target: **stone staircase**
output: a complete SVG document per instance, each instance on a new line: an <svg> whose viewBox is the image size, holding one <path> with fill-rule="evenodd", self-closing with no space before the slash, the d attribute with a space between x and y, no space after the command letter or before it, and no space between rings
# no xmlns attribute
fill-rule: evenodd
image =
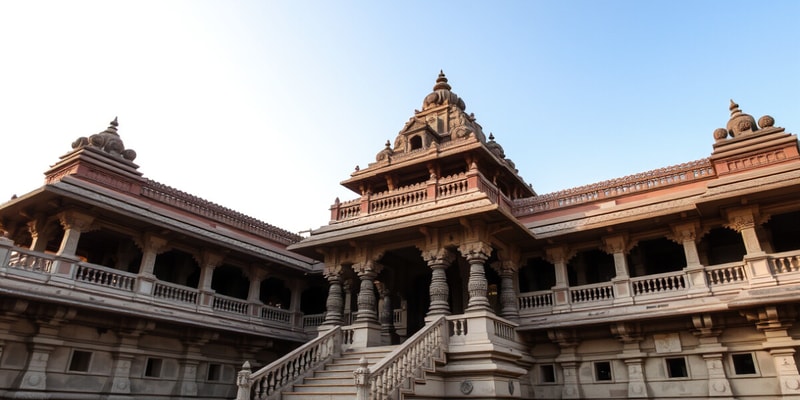
<svg viewBox="0 0 800 400"><path fill-rule="evenodd" d="M303 379L302 383L296 384L285 390L281 391L281 399L326 400L334 400L343 399L351 400L356 397L356 389L353 372L360 366L359 361L363 356L367 361L370 367L388 355L397 346L383 346L349 350L325 365L323 369L318 370Z"/></svg>

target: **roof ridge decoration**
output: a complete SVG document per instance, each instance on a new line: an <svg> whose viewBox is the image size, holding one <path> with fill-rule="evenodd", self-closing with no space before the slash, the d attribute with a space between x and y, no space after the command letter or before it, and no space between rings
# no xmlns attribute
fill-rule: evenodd
<svg viewBox="0 0 800 400"><path fill-rule="evenodd" d="M774 125L774 118L768 115L765 115L758 119L758 125L752 116L741 111L738 104L731 98L729 107L730 113L730 118L725 128L719 128L713 131L713 135L716 141L719 142L729 137L736 138L754 133L760 129L772 128Z"/></svg>
<svg viewBox="0 0 800 400"><path fill-rule="evenodd" d="M118 118L116 117L110 123L108 129L88 137L80 137L72 143L72 148L75 150L88 147L100 150L110 156L121 158L132 163L136 157L136 152L131 149L126 149L118 133Z"/></svg>
<svg viewBox="0 0 800 400"><path fill-rule="evenodd" d="M260 235L285 244L291 244L302 240L301 236L258 219L191 194L167 185L145 178L146 183L142 188L142 195L172 206L205 216L211 219Z"/></svg>

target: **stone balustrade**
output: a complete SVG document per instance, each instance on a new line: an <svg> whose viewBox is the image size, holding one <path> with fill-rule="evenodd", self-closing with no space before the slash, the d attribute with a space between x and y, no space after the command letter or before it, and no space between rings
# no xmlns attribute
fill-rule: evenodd
<svg viewBox="0 0 800 400"><path fill-rule="evenodd" d="M416 205L427 204L477 191L485 194L489 200L510 211L514 203L504 194L500 192L496 186L479 172L472 171L452 175L373 194L367 193L359 199L350 200L346 202L336 202L331 207L331 223L351 220L371 214L377 214Z"/></svg>
<svg viewBox="0 0 800 400"><path fill-rule="evenodd" d="M319 320L315 327L323 320L322 315L303 317L287 310L216 293L206 294L195 288L156 279L147 291L139 292L138 281L147 279L136 274L86 262L77 259L33 251L15 246L10 240L0 238L0 287L13 285L18 291L30 290L32 296L47 296L48 291L41 286L31 286L31 282L51 288L54 294L61 288L69 288L69 291L62 291L63 300L68 302L73 295L78 302L84 295L90 295L98 301L107 302L113 299L124 301L120 307L129 307L132 312L156 304L174 315L183 312L181 318L202 320L197 311L212 313L222 321L226 320L268 328L285 330L287 336L296 336L298 331L305 333L303 325L311 325L310 320ZM210 297L209 305L203 306L201 294Z"/></svg>
<svg viewBox="0 0 800 400"><path fill-rule="evenodd" d="M675 292L682 291L687 289L685 274L683 271L649 275L630 279L632 292L634 295L657 294L668 292Z"/></svg>
<svg viewBox="0 0 800 400"><path fill-rule="evenodd" d="M574 288L570 288L570 298L572 303L592 303L604 301L613 300L614 296L613 284L606 282L602 283L579 286Z"/></svg>

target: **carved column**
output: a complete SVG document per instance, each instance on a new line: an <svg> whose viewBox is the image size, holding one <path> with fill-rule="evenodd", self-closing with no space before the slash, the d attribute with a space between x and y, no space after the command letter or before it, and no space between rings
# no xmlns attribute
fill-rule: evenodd
<svg viewBox="0 0 800 400"><path fill-rule="evenodd" d="M615 266L615 277L611 279L614 289L614 303L619 304L624 303L629 304L633 302L630 290L630 274L626 255L631 246L626 234L618 234L620 235L609 236L603 238L605 252L613 255Z"/></svg>
<svg viewBox="0 0 800 400"><path fill-rule="evenodd" d="M382 267L374 261L366 261L352 265L353 269L360 278L360 286L357 299L358 308L356 318L356 322L378 322L376 309L377 303L375 292L374 280Z"/></svg>
<svg viewBox="0 0 800 400"><path fill-rule="evenodd" d="M448 249L437 249L423 252L423 257L432 271L432 276L429 290L430 300L430 304L427 316L430 317L440 315L450 315L451 312L449 302L449 288L446 276L446 270L456 258Z"/></svg>
<svg viewBox="0 0 800 400"><path fill-rule="evenodd" d="M41 214L37 214L34 219L27 223L28 230L32 238L32 242L30 248L32 251L45 252L47 244L53 233L52 226L49 225L46 217Z"/></svg>
<svg viewBox="0 0 800 400"><path fill-rule="evenodd" d="M75 211L66 211L59 214L59 219L64 229L64 235L59 249L57 253L58 255L74 256L77 249L79 239L82 232L86 232L90 230L95 217Z"/></svg>
<svg viewBox="0 0 800 400"><path fill-rule="evenodd" d="M379 294L381 297L381 301L379 302L380 308L380 313L379 317L381 325L381 340L384 345L391 345L393 342L393 336L395 335L394 320L394 311L391 298L391 293L390 291L383 282L375 281L375 285Z"/></svg>
<svg viewBox="0 0 800 400"><path fill-rule="evenodd" d="M325 319L322 325L329 327L342 325L343 322L342 317L343 299L342 294L342 269L341 265L325 264L324 275L329 283L329 291L326 303L326 310Z"/></svg>
<svg viewBox="0 0 800 400"><path fill-rule="evenodd" d="M306 282L296 279L289 282L291 294L289 309L293 316L293 326L300 328L303 327L302 313L301 309L302 295L303 291L306 287Z"/></svg>
<svg viewBox="0 0 800 400"><path fill-rule="evenodd" d="M57 347L63 345L63 341L59 337L59 332L61 325L74 318L77 313L76 309L61 306L51 307L42 305L36 313L36 334L30 338L30 352L26 369L18 385L18 389L23 391L42 392L47 392L47 368L50 354Z"/></svg>
<svg viewBox="0 0 800 400"><path fill-rule="evenodd" d="M701 234L701 229L699 221L692 221L686 223L671 225L672 235L667 238L683 246L685 257L687 264L685 270L687 274L689 290L692 293L701 293L709 291L704 267L701 263L697 246L697 241Z"/></svg>
<svg viewBox="0 0 800 400"><path fill-rule="evenodd" d="M559 246L546 249L546 259L554 265L555 269L555 285L552 289L554 298L554 309L565 309L569 308L569 283L567 269L567 262L572 255L566 246Z"/></svg>
<svg viewBox="0 0 800 400"><path fill-rule="evenodd" d="M552 330L547 332L550 340L559 345L560 353L558 357L554 360L559 363L562 369L564 380L562 390L562 399L578 399L582 398L578 371L578 365L580 360L576 353L579 342L575 330Z"/></svg>
<svg viewBox="0 0 800 400"><path fill-rule="evenodd" d="M183 340L184 350L183 358L179 360L179 381L175 391L177 395L184 396L194 397L198 395L197 380L197 372L198 366L203 358L202 349L210 340L216 339L218 333L203 332L199 333L191 331L187 333L188 338Z"/></svg>
<svg viewBox="0 0 800 400"><path fill-rule="evenodd" d="M111 379L108 380L104 391L113 395L127 395L131 393L130 371L131 365L136 355L141 354L138 346L138 342L141 335L146 332L154 329L155 325L154 321L148 321L132 319L122 319L116 333L119 340L112 354L113 360L113 364L111 372Z"/></svg>
<svg viewBox="0 0 800 400"><path fill-rule="evenodd" d="M250 305L251 313L252 316L260 316L262 303L260 300L260 295L261 283L267 276L269 274L258 265L252 265L247 271L246 275L249 282L248 295L247 300Z"/></svg>
<svg viewBox="0 0 800 400"><path fill-rule="evenodd" d="M702 356L705 361L708 374L708 397L723 397L733 399L733 395L729 381L725 373L722 360L727 348L721 345L719 341L719 336L723 330L718 325L711 314L697 314L692 317L692 321L694 328L692 332L698 339L700 343L698 349L702 352Z"/></svg>
<svg viewBox="0 0 800 400"><path fill-rule="evenodd" d="M142 250L142 259L136 283L138 293L149 294L152 292L152 288L156 278L153 272L157 255L167 250L168 241L165 239L150 233L145 233L137 243Z"/></svg>
<svg viewBox="0 0 800 400"><path fill-rule="evenodd" d="M501 280L500 291L500 298L501 308L500 315L507 319L515 322L519 322L519 307L515 285L515 281L518 276L518 262L505 260L493 263L493 266L500 276Z"/></svg>
<svg viewBox="0 0 800 400"><path fill-rule="evenodd" d="M800 378L794 357L796 342L788 332L794 322L798 317L793 305L784 306L769 306L751 310L739 312L750 321L755 322L758 330L764 333L765 340L762 346L769 351L773 359L779 385L780 393L785 396L792 395L796 396L800 395Z"/></svg>
<svg viewBox="0 0 800 400"><path fill-rule="evenodd" d="M643 360L647 357L646 353L641 352L640 343L643 339L639 325L635 323L625 323L620 322L610 326L611 332L619 341L623 343L623 350L620 357L627 367L628 373L628 398L648 398L647 386L643 370Z"/></svg>
<svg viewBox="0 0 800 400"><path fill-rule="evenodd" d="M199 305L209 311L213 308L213 300L215 292L212 288L213 280L213 272L222 262L224 258L224 254L207 250L203 250L199 257L200 273L198 287L201 297Z"/></svg>
<svg viewBox="0 0 800 400"><path fill-rule="evenodd" d="M476 311L481 310L492 311L490 305L487 295L488 287L488 283L486 278L484 265L486 261L491 253L492 249L487 243L481 242L474 242L460 246L459 251L466 259L470 266L468 285L469 299L466 311Z"/></svg>
<svg viewBox="0 0 800 400"><path fill-rule="evenodd" d="M768 256L762 250L756 230L756 225L761 224L760 216L756 207L747 207L743 208L726 210L726 215L728 219L726 226L739 232L742 236L746 251L745 260L748 269L751 286L761 286L774 284L774 278L770 269L768 261Z"/></svg>

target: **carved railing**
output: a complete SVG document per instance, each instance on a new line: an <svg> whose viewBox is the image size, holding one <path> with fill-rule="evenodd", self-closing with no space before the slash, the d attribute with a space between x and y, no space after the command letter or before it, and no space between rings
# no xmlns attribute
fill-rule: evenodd
<svg viewBox="0 0 800 400"><path fill-rule="evenodd" d="M421 183L409 186L396 191L388 191L373 195L370 199L369 204L369 213L376 213L390 210L424 202L427 200L427 187L425 183Z"/></svg>
<svg viewBox="0 0 800 400"><path fill-rule="evenodd" d="M197 289L187 287L162 281L157 281L153 288L153 296L156 298L163 299L171 301L184 303L197 304L198 294Z"/></svg>
<svg viewBox="0 0 800 400"><path fill-rule="evenodd" d="M707 267L705 269L707 282L709 286L717 286L743 282L747 281L744 265L740 262L733 263Z"/></svg>
<svg viewBox="0 0 800 400"><path fill-rule="evenodd" d="M337 326L318 337L268 365L253 373L249 373L249 363L245 363L239 375L238 385L239 389L236 400L266 399L278 393L284 388L305 376L308 373L317 369L333 357L339 355L342 344L342 329Z"/></svg>
<svg viewBox="0 0 800 400"><path fill-rule="evenodd" d="M580 286L573 288L569 288L571 303L588 303L599 302L609 300L613 300L614 294L613 285L607 282Z"/></svg>
<svg viewBox="0 0 800 400"><path fill-rule="evenodd" d="M304 329L315 328L321 325L324 321L325 314L323 313L318 314L304 315L302 319L303 327Z"/></svg>
<svg viewBox="0 0 800 400"><path fill-rule="evenodd" d="M336 222L350 220L370 214L374 214L397 209L413 205L428 203L477 191L484 193L492 202L498 204L504 209L510 210L514 203L495 186L492 182L477 171L470 171L447 176L436 180L417 183L374 194L364 194L361 198L342 202L337 201L330 207L331 213L331 223Z"/></svg>
<svg viewBox="0 0 800 400"><path fill-rule="evenodd" d="M518 296L518 304L520 310L531 309L538 309L551 308L553 305L553 294L551 290L544 290L546 291L541 291L522 293Z"/></svg>
<svg viewBox="0 0 800 400"><path fill-rule="evenodd" d="M800 271L800 252L796 251L789 252L778 253L771 256L769 260L769 263L772 274L776 275Z"/></svg>
<svg viewBox="0 0 800 400"><path fill-rule="evenodd" d="M565 207L618 197L632 193L657 189L685 183L690 181L713 178L716 174L710 159L707 158L691 162L649 171L616 179L609 180L530 198L514 200L514 215L522 216L553 209Z"/></svg>
<svg viewBox="0 0 800 400"><path fill-rule="evenodd" d="M52 269L54 261L54 256L20 249L11 252L7 266L11 268L29 271L33 272L50 273Z"/></svg>
<svg viewBox="0 0 800 400"><path fill-rule="evenodd" d="M73 277L77 282L81 282L118 289L125 291L133 291L136 280L136 274L129 273L117 270L111 268L83 263L78 263L75 268Z"/></svg>
<svg viewBox="0 0 800 400"><path fill-rule="evenodd" d="M639 295L661 293L682 291L687 288L685 271L674 272L650 275L635 278L631 278L630 282L633 295Z"/></svg>
<svg viewBox="0 0 800 400"><path fill-rule="evenodd" d="M433 370L436 362L442 362L447 348L447 326L445 316L441 317L427 325L408 339L384 358L370 368L366 369L366 360L362 361L362 367L356 371L357 398L376 400L398 399L400 391L407 385L413 384L413 380L428 370ZM358 377L361 372L361 381ZM368 390L368 396L364 392Z"/></svg>
<svg viewBox="0 0 800 400"><path fill-rule="evenodd" d="M451 175L443 178L438 181L437 192L437 198L445 198L462 194L467 192L469 188L465 172L459 174Z"/></svg>
<svg viewBox="0 0 800 400"><path fill-rule="evenodd" d="M268 305L262 306L260 314L261 318L266 320L271 321L286 323L291 323L292 319L292 313L291 311Z"/></svg>
<svg viewBox="0 0 800 400"><path fill-rule="evenodd" d="M231 297L215 294L213 301L213 308L214 310L246 315L248 314L249 306L247 301Z"/></svg>

